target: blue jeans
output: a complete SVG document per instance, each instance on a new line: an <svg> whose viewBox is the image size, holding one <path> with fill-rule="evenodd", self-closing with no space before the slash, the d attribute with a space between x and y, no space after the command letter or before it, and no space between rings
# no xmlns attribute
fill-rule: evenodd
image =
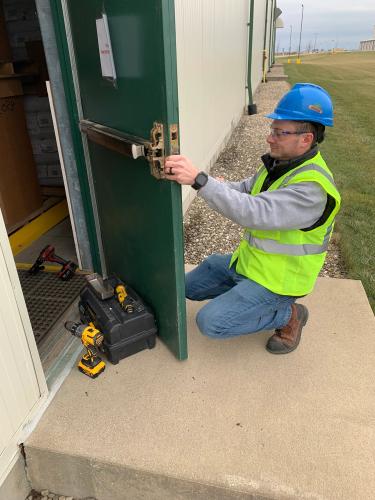
<svg viewBox="0 0 375 500"><path fill-rule="evenodd" d="M297 298L274 293L257 283L235 272L235 266L229 267L231 255L218 255L214 254L209 257L193 270L186 274L186 297L192 300L199 301L212 299L201 308L197 315L196 322L201 332L205 335L215 338L227 338L267 330L272 330L283 327L288 323L291 316L291 306Z"/></svg>

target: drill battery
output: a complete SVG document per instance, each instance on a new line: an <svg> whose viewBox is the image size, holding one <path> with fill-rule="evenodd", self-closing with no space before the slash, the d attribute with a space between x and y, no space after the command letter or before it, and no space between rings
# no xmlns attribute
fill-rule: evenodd
<svg viewBox="0 0 375 500"><path fill-rule="evenodd" d="M155 346L157 330L154 317L150 309L141 299L133 289L114 276L105 281L106 289L114 292L104 294L97 288L97 280L88 281L80 294L79 309L82 323L92 323L105 335L101 348L111 363L116 364L122 359L147 348L151 349ZM120 288L124 291L120 300L115 291Z"/></svg>

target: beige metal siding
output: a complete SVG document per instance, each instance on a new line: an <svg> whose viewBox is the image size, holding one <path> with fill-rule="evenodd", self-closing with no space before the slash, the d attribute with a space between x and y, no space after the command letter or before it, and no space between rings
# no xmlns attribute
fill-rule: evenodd
<svg viewBox="0 0 375 500"><path fill-rule="evenodd" d="M46 391L45 382L26 309L13 258L10 252L9 243L2 216L0 211L0 347L0 470L0 484L9 463L17 451L16 437L34 407Z"/></svg>
<svg viewBox="0 0 375 500"><path fill-rule="evenodd" d="M175 0L176 18L178 82L181 149L181 153L191 157L195 164L203 169L207 169L220 150L229 134L243 112L246 102L246 76L247 60L249 1L245 0ZM190 188L184 188L183 195L185 201L191 193Z"/></svg>

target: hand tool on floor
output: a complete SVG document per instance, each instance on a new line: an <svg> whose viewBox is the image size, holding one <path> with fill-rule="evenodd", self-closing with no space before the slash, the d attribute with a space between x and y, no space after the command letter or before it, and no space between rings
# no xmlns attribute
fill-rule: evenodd
<svg viewBox="0 0 375 500"><path fill-rule="evenodd" d="M85 324L78 322L67 321L65 324L65 328L73 335L80 339L86 350L86 354L84 354L78 364L78 369L86 375L92 378L98 377L105 369L105 363L98 354L98 350L102 345L104 338L103 334L91 323L89 324Z"/></svg>
<svg viewBox="0 0 375 500"><path fill-rule="evenodd" d="M129 314L132 314L134 311L134 307L133 300L128 294L126 290L125 285L121 284L120 284L115 287L115 291L117 296L118 301L123 309L123 310Z"/></svg>
<svg viewBox="0 0 375 500"><path fill-rule="evenodd" d="M58 277L65 281L71 278L74 274L78 266L72 261L64 259L55 254L55 248L51 245L46 245L40 253L37 259L29 271L30 274L35 274L44 268L43 264L46 262L51 262L56 263L61 265L62 267L58 274Z"/></svg>

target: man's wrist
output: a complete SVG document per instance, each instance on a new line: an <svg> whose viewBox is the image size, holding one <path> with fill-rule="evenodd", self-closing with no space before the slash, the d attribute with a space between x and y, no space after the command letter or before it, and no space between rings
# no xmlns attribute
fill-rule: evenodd
<svg viewBox="0 0 375 500"><path fill-rule="evenodd" d="M207 184L208 180L208 176L204 171L200 171L195 178L193 183L192 186L193 189L198 190L205 186Z"/></svg>

